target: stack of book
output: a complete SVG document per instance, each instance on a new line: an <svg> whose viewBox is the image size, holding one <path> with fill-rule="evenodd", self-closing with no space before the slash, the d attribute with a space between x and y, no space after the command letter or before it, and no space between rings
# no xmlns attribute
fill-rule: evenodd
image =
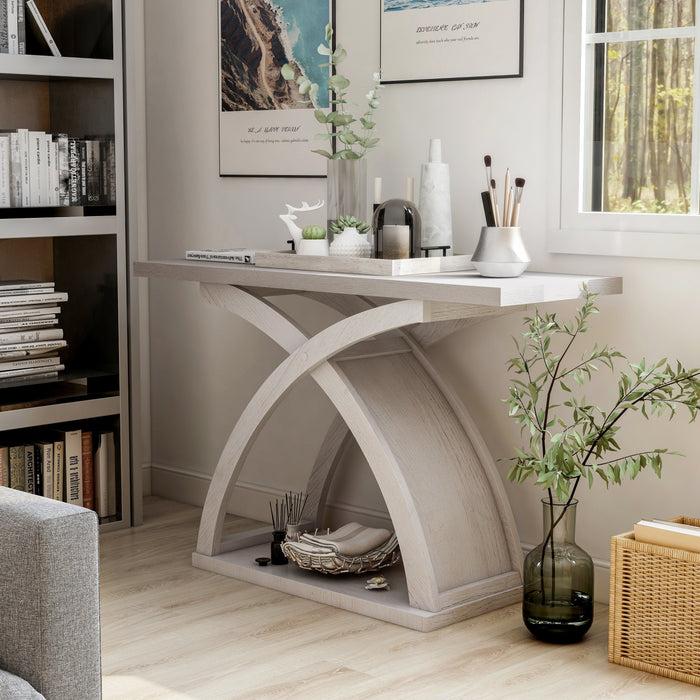
<svg viewBox="0 0 700 700"><path fill-rule="evenodd" d="M81 138L21 128L14 130L0 132L0 208L21 207L112 205L116 203L116 156L114 136L88 136Z"/></svg>
<svg viewBox="0 0 700 700"><path fill-rule="evenodd" d="M110 430L92 430L88 424L66 428L39 429L10 440L0 446L0 485L85 507L96 511L101 520L107 521L118 515L117 498L115 444L114 432Z"/></svg>
<svg viewBox="0 0 700 700"><path fill-rule="evenodd" d="M653 520L641 520L634 525L635 540L667 547L683 549L695 552L700 552L700 527L675 521Z"/></svg>
<svg viewBox="0 0 700 700"><path fill-rule="evenodd" d="M61 310L60 303L67 301L67 293L55 291L54 283L26 280L0 281L0 386L9 382L15 382L20 378L32 379L56 377L65 367L59 358L59 350L67 346L67 342L63 337L63 331L59 326L58 316Z"/></svg>

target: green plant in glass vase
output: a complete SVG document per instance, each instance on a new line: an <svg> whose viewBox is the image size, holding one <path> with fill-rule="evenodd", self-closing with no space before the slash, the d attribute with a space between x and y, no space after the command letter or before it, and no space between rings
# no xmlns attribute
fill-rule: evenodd
<svg viewBox="0 0 700 700"><path fill-rule="evenodd" d="M542 315L536 310L533 317L525 319L526 328L520 341L514 339L518 354L507 362L508 370L514 375L506 401L510 415L521 427L521 435L528 435L528 445L516 449L508 479L519 484L531 479L547 490L547 497L543 499L544 539L525 559L523 613L526 626L539 638L558 642L575 641L583 636L592 623L592 562L576 571L576 560L591 559L573 543L573 522L567 523L575 512L577 489L582 479L590 486L599 478L607 485L620 484L624 478L634 479L643 469L650 468L660 477L663 455L672 453L664 448L640 449L627 453L620 448L618 436L623 418L638 411L647 419L664 415L672 419L680 407L686 406L692 422L696 418L700 401L700 369L684 369L680 363L672 364L667 361L632 363L613 347L596 345L576 359L570 359L575 341L588 330L590 317L597 312L594 294L583 288L584 302L572 320L560 322L553 313ZM601 364L614 372L617 361L627 362L627 368L617 373L617 396L606 409L578 396Z"/></svg>
<svg viewBox="0 0 700 700"><path fill-rule="evenodd" d="M316 48L319 54L328 60L319 66L329 68L328 88L330 111L317 107L318 84L311 82L305 75L297 75L292 65L286 64L282 67L282 76L287 80L294 80L298 84L300 93L309 97L302 102L315 106L314 115L317 122L324 127L323 132L315 135L316 141L325 141L328 147L311 150L327 159L327 225L341 216L354 216L365 221L369 214L367 194L367 153L379 144L379 138L374 135L376 124L374 115L380 103L380 73L373 73L373 85L366 96L366 107L360 116L356 116L350 111L353 104L349 99L350 79L337 72L337 68L347 57L347 51L341 46L333 47L333 31L331 25L326 25L324 41Z"/></svg>

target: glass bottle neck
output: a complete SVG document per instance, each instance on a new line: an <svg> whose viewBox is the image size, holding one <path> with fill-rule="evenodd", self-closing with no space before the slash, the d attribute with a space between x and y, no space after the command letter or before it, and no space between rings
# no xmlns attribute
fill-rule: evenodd
<svg viewBox="0 0 700 700"><path fill-rule="evenodd" d="M543 511L543 531L545 539L549 534L554 524L552 535L554 543L575 543L575 536L576 505L579 501L573 500L569 505L557 503L551 504L548 499L542 499Z"/></svg>

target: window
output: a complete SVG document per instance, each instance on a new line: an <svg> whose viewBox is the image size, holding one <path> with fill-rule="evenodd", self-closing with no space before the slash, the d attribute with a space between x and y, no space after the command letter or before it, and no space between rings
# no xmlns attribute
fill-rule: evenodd
<svg viewBox="0 0 700 700"><path fill-rule="evenodd" d="M565 0L563 24L564 44L563 55L561 161L561 211L551 250L669 257L700 258L700 237L685 234L700 234L700 100L693 99L700 76L700 50L696 51L698 32L696 13L700 0ZM662 252L658 255L652 242L662 240L650 234L664 235Z"/></svg>

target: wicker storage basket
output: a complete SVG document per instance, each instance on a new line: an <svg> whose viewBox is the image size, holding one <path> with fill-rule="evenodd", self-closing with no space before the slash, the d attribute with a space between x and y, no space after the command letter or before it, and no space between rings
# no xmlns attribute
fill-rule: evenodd
<svg viewBox="0 0 700 700"><path fill-rule="evenodd" d="M637 542L632 532L611 538L610 604L609 613L609 661L700 686L700 554L678 549ZM673 521L700 527L700 519L677 517Z"/></svg>

